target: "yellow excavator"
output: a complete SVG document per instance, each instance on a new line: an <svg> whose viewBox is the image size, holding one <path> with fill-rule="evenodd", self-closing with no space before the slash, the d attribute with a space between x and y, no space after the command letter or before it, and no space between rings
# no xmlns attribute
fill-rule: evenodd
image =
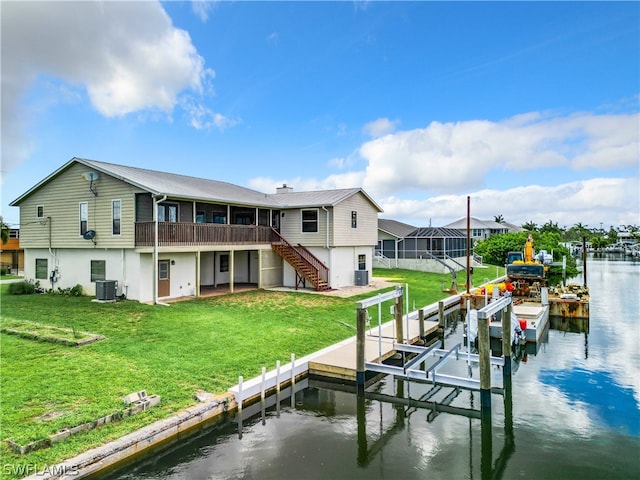
<svg viewBox="0 0 640 480"><path fill-rule="evenodd" d="M545 279L546 266L535 259L533 246L534 242L532 235L529 234L524 247L524 252L509 252L507 259L506 273L509 281L525 280L529 283L536 281L543 283Z"/></svg>

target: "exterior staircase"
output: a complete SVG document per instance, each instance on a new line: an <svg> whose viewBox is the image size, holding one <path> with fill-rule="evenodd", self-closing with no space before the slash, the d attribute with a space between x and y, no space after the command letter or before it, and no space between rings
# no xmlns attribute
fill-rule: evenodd
<svg viewBox="0 0 640 480"><path fill-rule="evenodd" d="M325 291L331 289L328 282L329 276L329 270L327 266L310 252L307 248L299 244L294 246L281 236L274 230L276 239L272 243L272 249L292 266L296 273L296 290L301 286L304 288L307 281L315 287L316 291Z"/></svg>

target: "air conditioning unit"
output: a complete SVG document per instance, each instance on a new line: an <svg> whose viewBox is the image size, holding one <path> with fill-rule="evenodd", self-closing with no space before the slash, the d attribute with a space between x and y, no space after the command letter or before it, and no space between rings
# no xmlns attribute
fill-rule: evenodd
<svg viewBox="0 0 640 480"><path fill-rule="evenodd" d="M115 300L116 296L117 281L113 280L104 280L102 281L96 281L96 299L103 301L110 301Z"/></svg>
<svg viewBox="0 0 640 480"><path fill-rule="evenodd" d="M369 283L368 273L370 273L366 270L357 270L354 272L355 276L355 280L354 284L357 286L367 286Z"/></svg>

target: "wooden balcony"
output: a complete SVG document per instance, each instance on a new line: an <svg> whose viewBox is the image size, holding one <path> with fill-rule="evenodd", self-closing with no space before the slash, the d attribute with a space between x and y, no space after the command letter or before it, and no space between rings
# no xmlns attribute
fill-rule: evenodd
<svg viewBox="0 0 640 480"><path fill-rule="evenodd" d="M272 228L267 226L228 225L201 223L159 222L158 227L158 246L167 247L222 245L232 245L271 244L276 235ZM135 247L154 246L155 232L155 222L136 222L135 227Z"/></svg>

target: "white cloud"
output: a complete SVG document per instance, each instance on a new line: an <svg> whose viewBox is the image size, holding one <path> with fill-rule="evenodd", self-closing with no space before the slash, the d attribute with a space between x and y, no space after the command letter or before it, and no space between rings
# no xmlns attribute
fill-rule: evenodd
<svg viewBox="0 0 640 480"><path fill-rule="evenodd" d="M542 225L551 220L561 226L569 227L579 222L588 225L595 226L605 219L605 226L627 224L640 224L640 177L630 178L599 178L550 186L532 185L510 188L504 190L486 189L469 193L472 216L483 219L492 219L497 215L502 215L506 221L520 225L529 221ZM466 216L467 194L459 195L443 195L420 199L404 199L394 196L383 198L378 202L384 210L383 218L391 218L419 226L426 226L431 218L433 226L441 226Z"/></svg>
<svg viewBox="0 0 640 480"><path fill-rule="evenodd" d="M400 123L398 120L391 121L387 118L380 118L366 124L363 128L363 132L367 135L373 138L377 138L391 133L396 130L396 126Z"/></svg>
<svg viewBox="0 0 640 480"><path fill-rule="evenodd" d="M214 0L192 0L191 4L193 12L199 17L202 22L207 22L209 14L214 8L217 2Z"/></svg>
<svg viewBox="0 0 640 480"><path fill-rule="evenodd" d="M343 169L348 161L343 157L335 157L331 159L330 159L328 163L329 166L334 168Z"/></svg>
<svg viewBox="0 0 640 480"><path fill-rule="evenodd" d="M417 189L435 192L459 192L482 186L486 175L495 170L524 171L547 167L566 167L574 169L596 168L607 169L633 167L638 165L639 143L638 114L618 115L597 115L586 113L565 117L553 117L532 113L510 118L500 123L480 120L452 123L433 122L425 128L399 132L366 142L360 148L359 153L368 163L364 188L376 194L388 194Z"/></svg>
<svg viewBox="0 0 640 480"><path fill-rule="evenodd" d="M29 120L24 117L25 107L19 104L31 84L42 75L57 78L76 88L85 89L94 108L105 117L116 117L143 110L161 111L169 115L177 103L179 94L186 91L198 96L207 90L207 84L214 72L204 66L204 60L195 49L187 32L173 26L171 20L158 2L86 2L2 2L2 119L17 119L22 126ZM15 127L9 132L2 128L3 163L7 161L12 167L26 156L20 129ZM14 152L10 157L4 154Z"/></svg>
<svg viewBox="0 0 640 480"><path fill-rule="evenodd" d="M257 177L253 178L248 181L248 186L256 190L266 193L275 193L275 189L285 184L298 192L303 191L310 191L358 187L362 184L363 176L363 172L350 172L348 173L328 176L324 179L306 178L299 177L275 179L268 177Z"/></svg>

